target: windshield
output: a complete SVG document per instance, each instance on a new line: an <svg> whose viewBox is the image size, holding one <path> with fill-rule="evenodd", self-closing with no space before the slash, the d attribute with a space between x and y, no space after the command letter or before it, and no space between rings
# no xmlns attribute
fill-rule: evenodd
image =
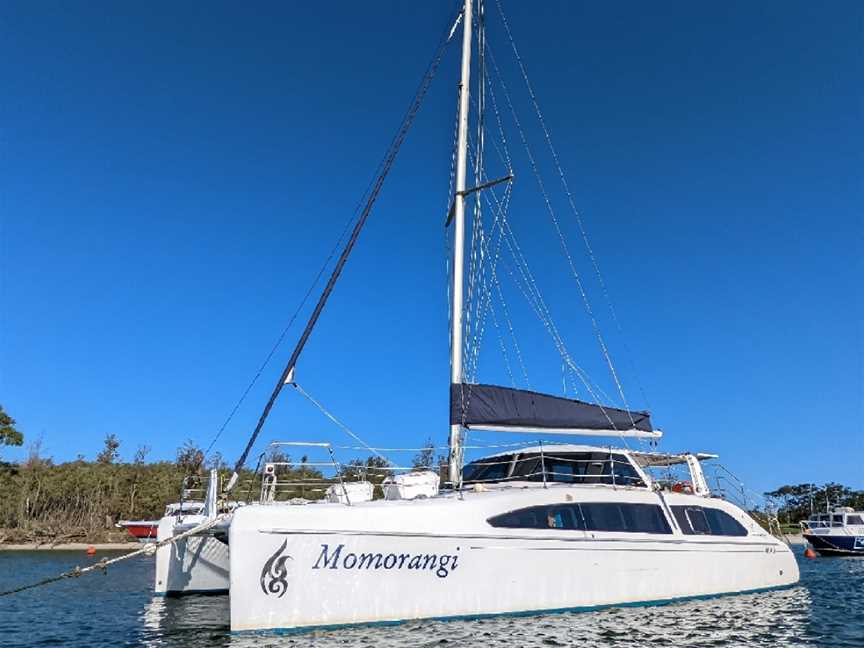
<svg viewBox="0 0 864 648"><path fill-rule="evenodd" d="M578 484L606 484L622 486L645 486L644 482L626 456L617 453L599 452L564 453L553 451L549 453L536 453L532 452L497 456L481 459L466 465L463 476L463 483L472 483L509 481L560 482Z"/></svg>

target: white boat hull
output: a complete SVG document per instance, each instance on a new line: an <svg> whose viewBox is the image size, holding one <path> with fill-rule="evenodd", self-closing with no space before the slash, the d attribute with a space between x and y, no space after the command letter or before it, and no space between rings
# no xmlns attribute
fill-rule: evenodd
<svg viewBox="0 0 864 648"><path fill-rule="evenodd" d="M691 597L747 592L790 585L798 581L798 566L790 549L752 524L754 535L733 537L598 533L570 530L503 529L469 523L502 512L503 497L488 493L459 500L443 498L419 502L391 503L385 508L376 502L352 507L333 505L249 507L237 512L231 526L231 630L316 627L433 618L450 618L595 608L601 606L654 603ZM523 503L562 502L562 489L503 494L508 509ZM628 501L657 501L656 494L623 492Z"/></svg>
<svg viewBox="0 0 864 648"><path fill-rule="evenodd" d="M156 556L155 594L160 595L208 594L227 593L229 586L229 573L230 559L228 546L214 537L206 536L193 536L157 548ZM181 518L176 516L165 517L160 520L156 538L161 541L175 535L175 527L182 520L185 525L202 523L206 518L201 515L186 515Z"/></svg>

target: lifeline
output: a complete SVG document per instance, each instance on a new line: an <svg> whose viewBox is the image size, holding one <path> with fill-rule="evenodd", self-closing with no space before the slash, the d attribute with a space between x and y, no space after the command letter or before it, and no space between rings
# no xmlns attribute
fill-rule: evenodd
<svg viewBox="0 0 864 648"><path fill-rule="evenodd" d="M345 545L340 543L331 553L329 544L321 544L322 550L312 569L363 569L407 570L432 571L440 578L446 578L457 566L458 554L449 554L369 553L346 553L342 557L342 551Z"/></svg>

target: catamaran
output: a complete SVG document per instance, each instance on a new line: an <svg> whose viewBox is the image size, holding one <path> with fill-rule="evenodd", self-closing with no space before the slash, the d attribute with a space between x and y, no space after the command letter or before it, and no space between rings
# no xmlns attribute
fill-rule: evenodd
<svg viewBox="0 0 864 648"><path fill-rule="evenodd" d="M385 484L346 480L344 470L327 482L325 496L279 499L279 462L264 463L260 500L220 516L212 503L194 523L204 522L199 538L224 547L229 563L213 589L229 589L231 630L288 629L577 610L626 604L648 604L695 597L756 591L792 585L800 578L796 561L787 545L770 535L745 510L710 489L702 465L715 455L659 452L649 446L634 451L627 441L655 443L662 437L647 412L605 404L566 352L559 329L549 322L549 311L512 242L505 216L514 175L510 167L497 179L489 179L483 156L488 132L496 123L483 117L487 104L499 111L488 70L497 68L487 48L483 0L466 0L424 78L323 293L266 406L225 490L230 492L283 386L296 385L295 365L342 270L441 60L441 52L461 29L462 50L451 205L446 221L452 232L450 303L449 455L443 474L421 470L392 475ZM591 401L476 381L476 339L468 336L491 310L488 296L498 288L494 264L502 242L510 248L533 309L542 320L572 374L582 381ZM542 442L498 450L465 462L465 435L480 430L613 439L626 447ZM472 247L466 279L466 205L473 200ZM188 559L164 563L190 573L196 568L195 551L178 542ZM492 232L480 229L477 216L483 204L491 205L496 220ZM686 468L686 478L672 481L655 474L673 468ZM470 148L469 110L474 104L480 115ZM469 90L474 68L479 79L474 97ZM468 165L473 168L474 186L468 187ZM485 276L471 270L486 261ZM174 580L183 591L188 574ZM374 498L375 487L383 487L384 498ZM171 534L190 529L175 523Z"/></svg>

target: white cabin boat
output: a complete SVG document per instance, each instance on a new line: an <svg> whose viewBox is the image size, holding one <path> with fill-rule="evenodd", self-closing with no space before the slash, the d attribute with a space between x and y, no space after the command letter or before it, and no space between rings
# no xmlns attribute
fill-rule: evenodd
<svg viewBox="0 0 864 648"><path fill-rule="evenodd" d="M864 511L856 511L849 507L841 507L827 513L811 515L809 519L801 522L802 534L816 552L826 556L845 556L864 555Z"/></svg>
<svg viewBox="0 0 864 648"><path fill-rule="evenodd" d="M318 627L431 618L458 618L589 609L610 605L655 603L698 596L747 592L790 585L798 581L798 566L790 549L759 526L744 510L709 493L696 455L668 455L581 445L553 445L525 448L487 457L466 465L463 489L443 491L436 496L407 500L377 500L345 504L322 502L255 504L237 510L230 525L231 626L233 630ZM656 482L645 468L679 463L690 465L691 478L681 493Z"/></svg>

